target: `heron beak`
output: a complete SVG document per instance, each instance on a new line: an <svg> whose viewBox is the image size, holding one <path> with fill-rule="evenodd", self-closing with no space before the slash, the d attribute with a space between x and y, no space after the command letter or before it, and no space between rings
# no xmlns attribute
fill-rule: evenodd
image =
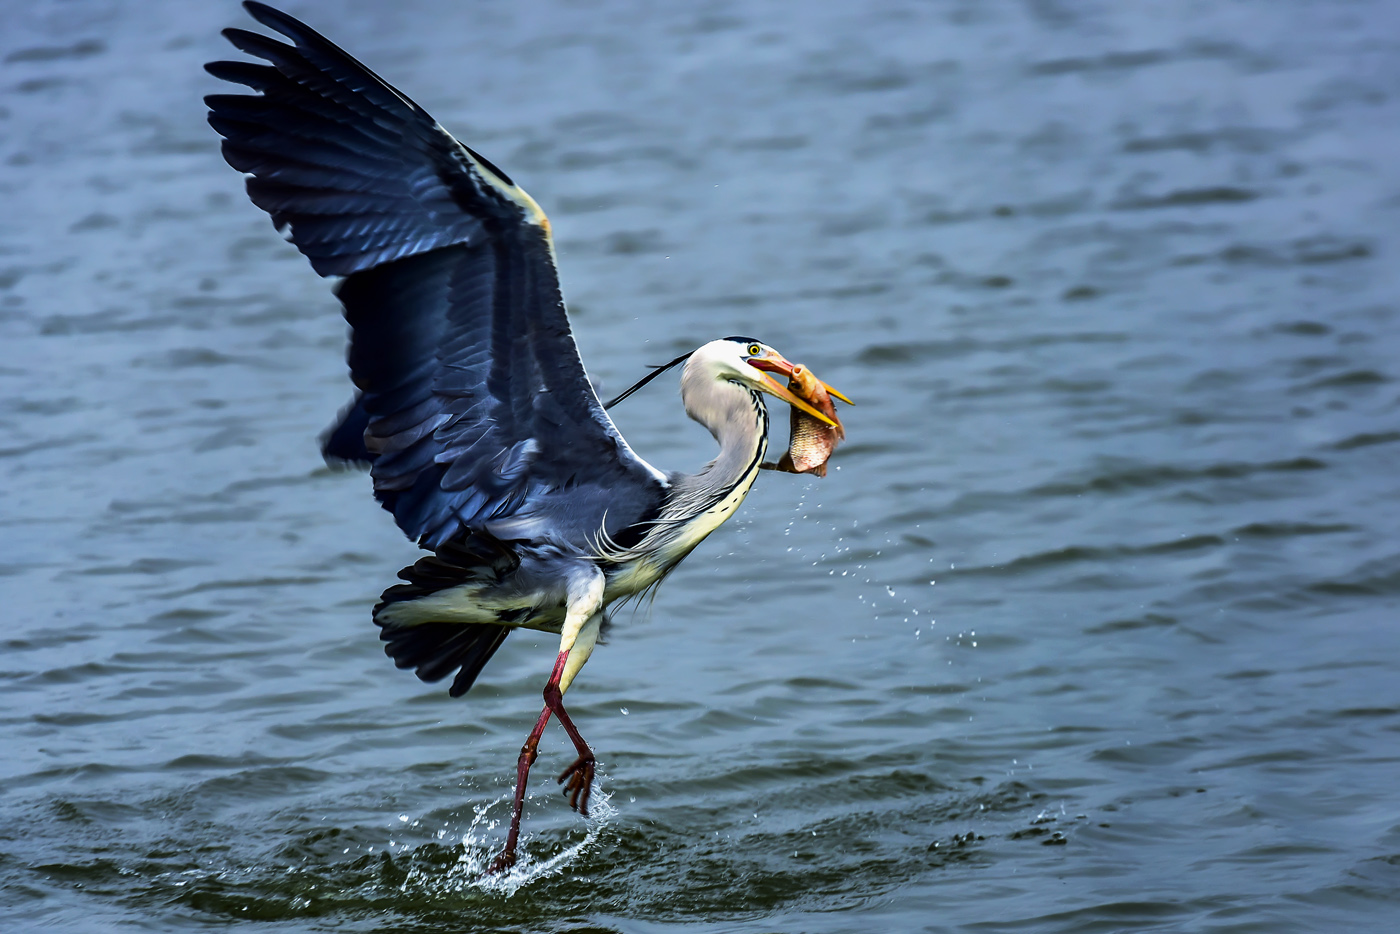
<svg viewBox="0 0 1400 934"><path fill-rule="evenodd" d="M778 373L791 379L794 367L792 363L778 355L773 358L768 358L749 360L750 365L759 369ZM844 394L829 384L819 380L829 395L849 405L856 404Z"/></svg>
<svg viewBox="0 0 1400 934"><path fill-rule="evenodd" d="M765 373L760 376L761 388L790 405L799 409L823 423L832 427L837 427L837 423L805 401L794 394L770 376Z"/></svg>
<svg viewBox="0 0 1400 934"><path fill-rule="evenodd" d="M761 371L759 382L760 388L792 406L804 412L830 427L839 427L837 423L779 383L767 373L774 372L790 378L794 368L792 364L784 358L776 354L772 357L747 360L750 365ZM838 398L844 398L838 393Z"/></svg>
<svg viewBox="0 0 1400 934"><path fill-rule="evenodd" d="M822 385L831 396L849 405L854 405L855 403L843 394L830 385L822 381Z"/></svg>

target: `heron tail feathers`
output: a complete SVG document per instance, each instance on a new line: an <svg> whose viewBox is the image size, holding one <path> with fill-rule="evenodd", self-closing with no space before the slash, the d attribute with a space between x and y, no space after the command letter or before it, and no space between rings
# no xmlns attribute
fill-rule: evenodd
<svg viewBox="0 0 1400 934"><path fill-rule="evenodd" d="M426 682L439 681L456 670L457 674L449 690L450 696L459 697L468 691L484 667L509 634L511 627L487 624L425 623L410 627L383 628L380 636L386 643L386 652L400 669L413 668L420 679Z"/></svg>
<svg viewBox="0 0 1400 934"><path fill-rule="evenodd" d="M520 559L502 543L484 534L472 534L448 544L399 572L405 582L386 589L374 611L374 620L381 628L380 638L386 643L385 651L400 669L412 669L425 682L436 682L457 671L448 693L455 698L466 692L508 635L511 627L487 622L451 622L428 619L405 623L415 615L406 606L453 588L494 583L517 568Z"/></svg>

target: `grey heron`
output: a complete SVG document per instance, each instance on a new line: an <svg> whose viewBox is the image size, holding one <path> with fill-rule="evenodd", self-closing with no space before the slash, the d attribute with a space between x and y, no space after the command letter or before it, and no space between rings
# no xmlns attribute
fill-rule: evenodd
<svg viewBox="0 0 1400 934"><path fill-rule="evenodd" d="M205 98L227 162L245 175L248 195L324 277L333 277L351 332L347 361L357 393L322 443L326 458L368 465L375 495L403 532L431 554L403 570L372 612L389 656L427 682L455 673L449 694L463 695L513 628L558 633L559 651L543 693L545 705L519 756L510 832L496 869L514 864L527 777L547 721L557 716L579 756L559 777L574 808L586 816L596 761L561 701L596 644L609 604L652 588L741 504L755 480L767 446L768 414L761 394L771 394L826 424L835 423L773 378L792 374L793 364L760 340L734 337L711 341L679 360L682 404L719 442L719 455L693 475L662 472L636 455L618 432L587 378L565 314L548 220L536 202L503 171L454 138L420 107L308 26L282 12L250 0L246 11L289 43L238 28L223 31L234 47L264 62L218 61L205 66L213 76L251 88L255 94L216 94Z"/></svg>

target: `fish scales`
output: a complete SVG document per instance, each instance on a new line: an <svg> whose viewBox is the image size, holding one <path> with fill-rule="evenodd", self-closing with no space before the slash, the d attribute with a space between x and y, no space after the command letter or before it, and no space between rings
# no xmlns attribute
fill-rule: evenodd
<svg viewBox="0 0 1400 934"><path fill-rule="evenodd" d="M796 407L791 407L791 426L789 447L776 464L763 464L765 468L794 473L812 473L820 477L826 476L826 464L839 441L844 440L844 430L836 414L834 404L825 387L809 368L799 364L794 366L789 381L789 390L835 422L836 426L829 426Z"/></svg>

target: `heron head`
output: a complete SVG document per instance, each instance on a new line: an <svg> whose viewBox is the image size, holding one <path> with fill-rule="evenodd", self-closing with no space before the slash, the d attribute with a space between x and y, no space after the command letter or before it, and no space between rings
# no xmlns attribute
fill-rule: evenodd
<svg viewBox="0 0 1400 934"><path fill-rule="evenodd" d="M745 337L730 337L709 343L698 349L693 356L705 362L716 378L738 383L756 391L769 394L795 407L828 425L836 425L833 420L793 393L770 375L774 373L787 377L792 377L794 365L773 348L758 340ZM846 402L845 396L828 386L828 392Z"/></svg>

